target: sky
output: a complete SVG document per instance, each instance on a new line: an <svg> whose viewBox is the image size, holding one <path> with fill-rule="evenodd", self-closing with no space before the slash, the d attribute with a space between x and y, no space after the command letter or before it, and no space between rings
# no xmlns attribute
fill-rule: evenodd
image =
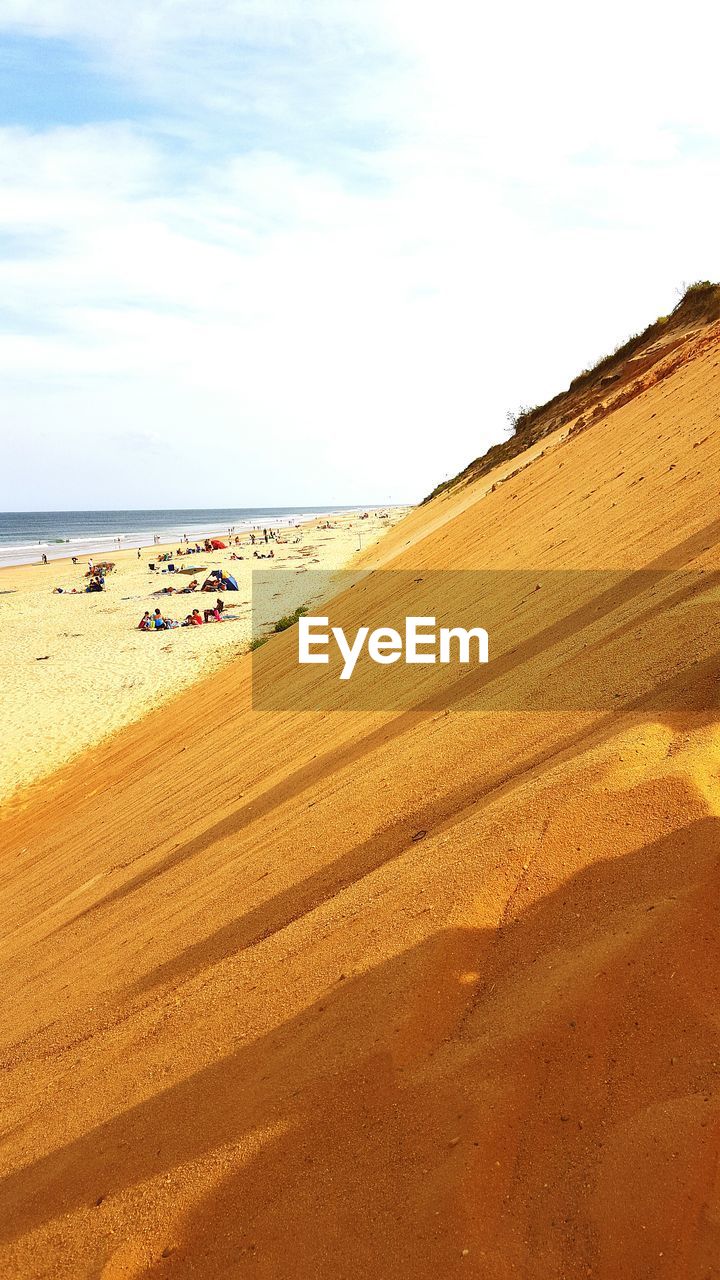
<svg viewBox="0 0 720 1280"><path fill-rule="evenodd" d="M716 69L720 11L713 0L605 2L601 9L563 0L513 0L495 7L468 0L265 0L0 0L0 510L30 510L414 502L504 436L509 411L548 399L582 369L675 305L685 283L720 278L720 109Z"/></svg>

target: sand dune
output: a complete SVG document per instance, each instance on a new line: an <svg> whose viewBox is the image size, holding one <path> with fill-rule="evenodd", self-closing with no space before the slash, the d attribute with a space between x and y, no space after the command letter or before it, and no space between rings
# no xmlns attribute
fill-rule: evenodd
<svg viewBox="0 0 720 1280"><path fill-rule="evenodd" d="M717 660L711 645L678 675L675 637L658 626L656 659L666 681L691 680L700 710L508 713L252 712L249 657L227 666L225 681L202 681L19 797L2 826L2 958L9 995L2 1008L1 1273L21 1277L227 1277L428 1278L694 1278L720 1276L718 933L719 826ZM672 369L582 431L560 427L500 468L415 510L363 558L367 567L431 568L719 568L720 327L702 326L683 335ZM293 639L286 633L265 649L281 677ZM602 615L591 640L599 650L618 619Z"/></svg>

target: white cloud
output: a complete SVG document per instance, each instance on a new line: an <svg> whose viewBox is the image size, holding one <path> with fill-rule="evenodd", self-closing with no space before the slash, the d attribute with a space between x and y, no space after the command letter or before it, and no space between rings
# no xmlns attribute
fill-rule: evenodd
<svg viewBox="0 0 720 1280"><path fill-rule="evenodd" d="M719 275L716 231L720 121L713 76L715 16L712 7L690 0L680 24L655 6L645 14L611 0L602 21L561 0L545 5L480 6L459 0L442 9L421 3L170 3L154 5L4 0L0 29L79 41L95 62L153 101L128 122L0 129L0 234L10 246L0 263L2 412L13 433L22 482L13 479L1 501L9 505L85 505L91 483L94 505L176 505L418 497L499 437L507 408L553 394L583 365L671 304L673 287L682 280ZM194 467L199 445L229 470Z"/></svg>

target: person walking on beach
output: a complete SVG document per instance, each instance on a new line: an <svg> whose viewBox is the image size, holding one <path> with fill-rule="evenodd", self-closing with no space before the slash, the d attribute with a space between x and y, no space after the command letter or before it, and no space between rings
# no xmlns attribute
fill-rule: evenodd
<svg viewBox="0 0 720 1280"><path fill-rule="evenodd" d="M141 550L139 547L137 550L137 558L140 559L141 559Z"/></svg>
<svg viewBox="0 0 720 1280"><path fill-rule="evenodd" d="M48 563L48 559L46 553L42 553L42 563L46 565Z"/></svg>

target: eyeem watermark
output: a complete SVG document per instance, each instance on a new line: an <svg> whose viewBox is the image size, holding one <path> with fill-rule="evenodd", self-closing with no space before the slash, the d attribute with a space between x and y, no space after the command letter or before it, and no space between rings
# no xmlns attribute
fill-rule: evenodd
<svg viewBox="0 0 720 1280"><path fill-rule="evenodd" d="M380 665L390 665L402 660L407 665L458 663L464 665L489 662L489 637L485 628L437 627L435 616L408 616L402 633L394 627L379 627L372 630L366 626L359 626L351 641L342 627L330 626L328 616L302 616L298 623L298 660L300 664L330 664L329 648L332 639L344 661L339 675L340 680L350 680L364 647L371 661Z"/></svg>
<svg viewBox="0 0 720 1280"><path fill-rule="evenodd" d="M298 558L287 566L253 573L252 706L261 711L406 711L433 715L442 710L477 712L631 712L635 715L720 709L720 570L702 568L583 570L311 570Z"/></svg>

